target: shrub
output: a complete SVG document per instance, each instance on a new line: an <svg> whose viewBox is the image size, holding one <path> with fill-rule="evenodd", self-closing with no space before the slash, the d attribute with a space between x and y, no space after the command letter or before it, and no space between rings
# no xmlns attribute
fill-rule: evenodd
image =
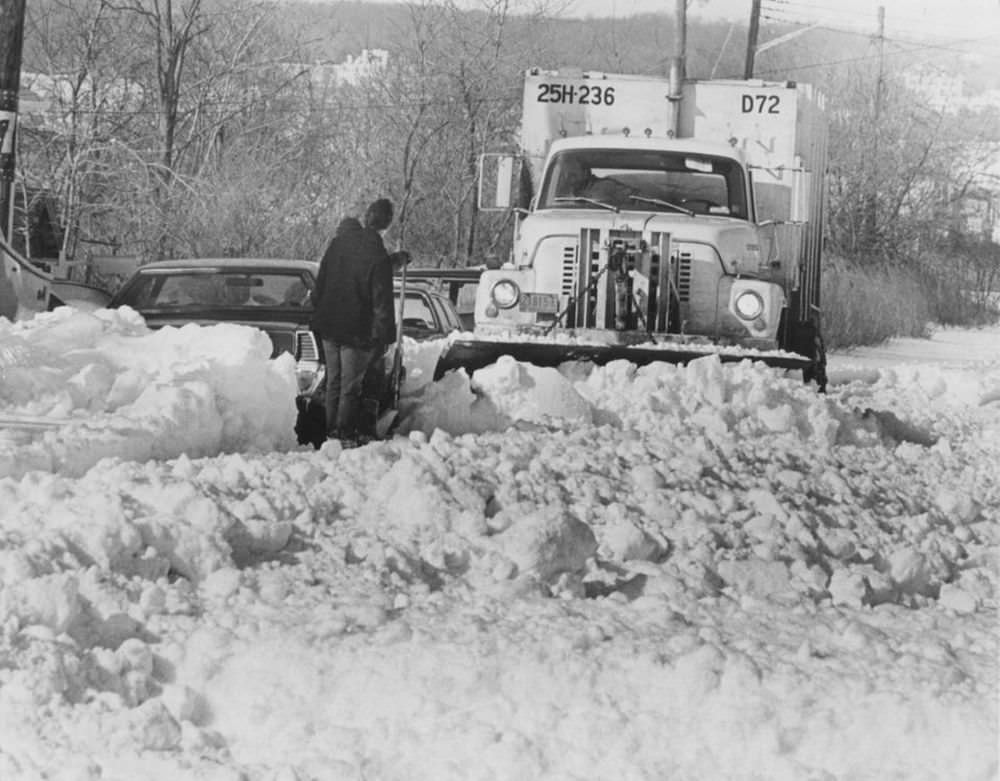
<svg viewBox="0 0 1000 781"><path fill-rule="evenodd" d="M981 325L998 320L995 302L1000 284L1000 246L991 242L974 241L958 236L945 251L921 256L919 261L923 286L931 302L935 321L945 325Z"/></svg>
<svg viewBox="0 0 1000 781"><path fill-rule="evenodd" d="M896 336L927 337L933 317L931 304L918 275L903 267L868 266L861 262L835 259L825 268L821 291L822 327L827 349L876 344Z"/></svg>
<svg viewBox="0 0 1000 781"><path fill-rule="evenodd" d="M961 326L980 325L998 320L997 310L991 306L988 293L979 289L984 284L968 270L965 256L950 254L948 262L929 256L910 261L911 265L881 263L877 266L868 260L833 258L827 261L821 288L822 327L827 349L877 344L893 337L927 337L933 324Z"/></svg>

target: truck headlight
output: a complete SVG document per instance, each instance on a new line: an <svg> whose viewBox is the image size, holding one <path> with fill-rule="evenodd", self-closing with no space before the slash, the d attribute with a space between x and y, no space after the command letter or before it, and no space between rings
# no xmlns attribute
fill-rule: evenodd
<svg viewBox="0 0 1000 781"><path fill-rule="evenodd" d="M742 293L735 299L734 304L736 312L742 319L750 321L760 316L764 310L764 302L760 295L755 292L748 291Z"/></svg>
<svg viewBox="0 0 1000 781"><path fill-rule="evenodd" d="M509 279L505 279L496 282L491 290L491 297L494 303L499 307L503 309L509 309L515 306L518 302L520 295L520 289L516 283Z"/></svg>

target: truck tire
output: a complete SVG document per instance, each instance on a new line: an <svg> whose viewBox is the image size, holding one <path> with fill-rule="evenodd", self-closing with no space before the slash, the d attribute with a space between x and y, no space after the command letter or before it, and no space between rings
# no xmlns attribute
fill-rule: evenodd
<svg viewBox="0 0 1000 781"><path fill-rule="evenodd" d="M816 382L820 393L825 393L827 388L826 357L825 345L818 327L814 322L788 322L787 317L788 311L784 310L781 315L781 319L779 323L780 345L782 349L802 355L810 359L810 364L803 372L803 379L806 384Z"/></svg>
<svg viewBox="0 0 1000 781"><path fill-rule="evenodd" d="M812 362L808 368L803 370L803 378L805 383L816 382L819 393L826 394L828 379L826 369L827 363L825 346L818 329L814 329L814 342L812 354Z"/></svg>

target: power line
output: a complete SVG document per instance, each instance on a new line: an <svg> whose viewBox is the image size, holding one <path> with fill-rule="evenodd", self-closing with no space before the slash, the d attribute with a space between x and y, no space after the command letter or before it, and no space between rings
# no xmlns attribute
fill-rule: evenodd
<svg viewBox="0 0 1000 781"><path fill-rule="evenodd" d="M777 6L786 6L791 10L801 10L826 14L854 19L858 16L857 12L843 7L813 3L802 2L802 0L767 0L767 2ZM913 29L925 29L928 19L924 17L902 13L895 10L886 18L895 26L909 27ZM950 24L939 19L933 19L935 30L949 27L957 32L960 28L962 36L967 34L967 29L962 29L958 25ZM991 38L1000 35L999 29Z"/></svg>
<svg viewBox="0 0 1000 781"><path fill-rule="evenodd" d="M869 61L876 59L877 55L865 55L855 57L817 62L801 65L778 68L766 69L758 71L758 75L780 74L826 67L840 65ZM901 52L894 52L893 54L901 54Z"/></svg>
<svg viewBox="0 0 1000 781"><path fill-rule="evenodd" d="M813 69L875 60L879 56L875 54L865 54L846 58L822 61L801 65L767 69L758 69L757 75L769 75ZM921 45L914 45L907 48L899 44L895 51L889 52L885 56L900 56L925 51L928 47ZM944 52L938 52L923 58L922 62L951 53L951 49ZM735 75L728 78L737 78Z"/></svg>
<svg viewBox="0 0 1000 781"><path fill-rule="evenodd" d="M821 27L833 31L857 35L872 35L872 32L862 32L856 27L842 27L837 25L840 20L854 22L858 19L857 14L846 9L837 9L793 3L791 0L766 0L767 4L765 8L769 13L768 19L779 23L797 25L816 24L816 18L803 18L802 14L794 9L794 5L811 11L822 10L824 14L839 18L820 22ZM923 36L922 44L929 46L936 45L923 42L927 40L925 28L916 26L926 21L913 17L899 16L894 14L891 18L892 26L900 30L904 35ZM975 42L984 42L996 38L1000 32L970 38L966 36L934 36L938 42L942 38L953 38L949 41L945 40L944 44L956 44L964 41ZM886 40L893 40L917 43L915 40L886 35ZM899 18L910 20L912 24L899 24ZM940 31L942 24L935 21L935 27ZM953 27L956 32L959 28Z"/></svg>
<svg viewBox="0 0 1000 781"><path fill-rule="evenodd" d="M898 46L908 47L900 53L907 53L919 51L934 51L946 54L970 54L969 49L953 46L928 44L918 41L893 37L884 36L885 42ZM814 25L815 29L819 29L837 33L846 34L870 38L874 37L874 34L869 34L842 29L826 25ZM977 52L975 56L991 59L1000 59L1000 51L996 52ZM978 43L985 39L966 39L968 43ZM771 21L773 17L764 17Z"/></svg>
<svg viewBox="0 0 1000 781"><path fill-rule="evenodd" d="M888 43L911 47L912 50L934 50L959 54L970 54L970 49L968 45L974 45L991 40L993 35L956 39L946 43L930 43L923 41L893 36L882 36L881 39ZM796 20L766 14L761 18L781 24L797 26L804 26L836 33L869 38L875 37L875 33L864 32L839 27L829 24L808 23L800 20ZM994 58L1000 57L1000 53L976 52L976 56Z"/></svg>
<svg viewBox="0 0 1000 781"><path fill-rule="evenodd" d="M849 9L845 9L841 7L825 7L791 2L788 0L767 0L767 4L771 6L771 10L787 13L795 13L801 11L819 12L823 14L834 16L845 16L853 18L857 18L857 13Z"/></svg>

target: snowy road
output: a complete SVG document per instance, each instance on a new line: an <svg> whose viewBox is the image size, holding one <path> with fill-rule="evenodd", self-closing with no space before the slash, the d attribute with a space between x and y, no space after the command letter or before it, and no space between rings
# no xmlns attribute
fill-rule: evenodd
<svg viewBox="0 0 1000 781"><path fill-rule="evenodd" d="M63 311L14 325L0 321L0 415L69 420L54 429L7 429L0 444L0 779L436 779L996 779L998 770L998 561L1000 549L1000 330L938 333L930 343L902 343L831 359L831 392L825 397L764 367L703 359L688 366L537 369L505 361L470 380L457 374L428 383L437 346L408 344L404 437L352 451L300 449L290 439L291 364L267 360L268 348L248 329L185 329L153 333L123 315Z"/></svg>

